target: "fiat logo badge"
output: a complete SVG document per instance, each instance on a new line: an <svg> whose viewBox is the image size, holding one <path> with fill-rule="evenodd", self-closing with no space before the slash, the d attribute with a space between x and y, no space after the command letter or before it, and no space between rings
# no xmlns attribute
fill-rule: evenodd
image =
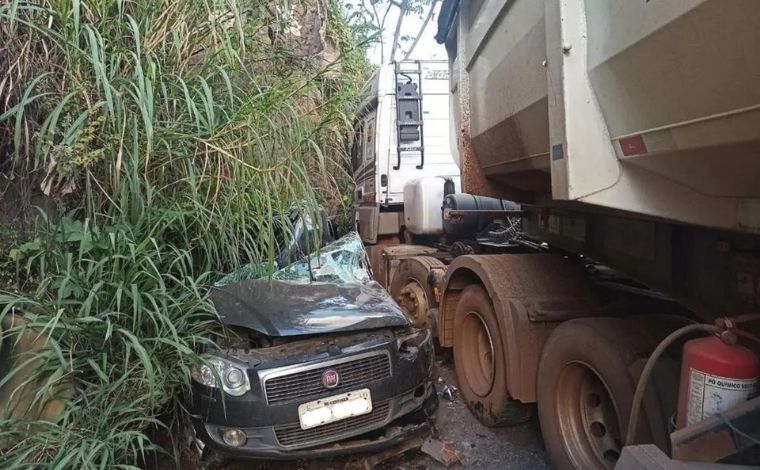
<svg viewBox="0 0 760 470"><path fill-rule="evenodd" d="M332 389L338 386L340 380L338 372L329 368L322 373L322 383L325 388Z"/></svg>

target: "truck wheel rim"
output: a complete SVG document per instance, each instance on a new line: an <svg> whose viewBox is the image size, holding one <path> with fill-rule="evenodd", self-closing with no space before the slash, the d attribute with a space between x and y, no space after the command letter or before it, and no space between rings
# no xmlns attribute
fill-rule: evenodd
<svg viewBox="0 0 760 470"><path fill-rule="evenodd" d="M418 327L425 327L427 322L428 308L428 300L424 289L416 279L409 279L402 289L400 290L396 300L405 312L412 323Z"/></svg>
<svg viewBox="0 0 760 470"><path fill-rule="evenodd" d="M462 323L463 364L465 376L469 386L476 395L483 397L487 396L493 387L495 371L493 341L488 326L480 314L476 312L469 312Z"/></svg>
<svg viewBox="0 0 760 470"><path fill-rule="evenodd" d="M555 405L564 447L575 468L582 469L613 469L620 455L622 439L616 410L610 392L594 369L584 363L574 362L566 365L560 375L555 394Z"/></svg>

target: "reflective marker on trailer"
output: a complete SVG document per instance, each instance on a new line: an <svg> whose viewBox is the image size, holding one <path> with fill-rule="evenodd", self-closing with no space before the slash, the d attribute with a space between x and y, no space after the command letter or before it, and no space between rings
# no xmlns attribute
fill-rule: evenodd
<svg viewBox="0 0 760 470"><path fill-rule="evenodd" d="M638 135L630 137L622 138L619 141L622 152L624 156L629 156L640 155L648 153L647 147L642 135Z"/></svg>

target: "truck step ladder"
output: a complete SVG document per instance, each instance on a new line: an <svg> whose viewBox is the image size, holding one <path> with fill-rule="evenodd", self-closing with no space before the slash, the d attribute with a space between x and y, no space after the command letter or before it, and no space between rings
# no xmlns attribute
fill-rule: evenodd
<svg viewBox="0 0 760 470"><path fill-rule="evenodd" d="M418 61L395 62L395 71L397 147L397 162L392 169L399 170L401 165L401 157L403 152L420 152L420 163L415 167L422 170L424 166L424 127L422 111L422 64ZM414 64L414 68L410 68L410 64Z"/></svg>

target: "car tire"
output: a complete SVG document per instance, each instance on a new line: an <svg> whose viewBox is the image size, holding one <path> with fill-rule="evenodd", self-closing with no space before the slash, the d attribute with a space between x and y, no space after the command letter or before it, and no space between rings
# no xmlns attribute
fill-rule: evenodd
<svg viewBox="0 0 760 470"><path fill-rule="evenodd" d="M580 469L584 470L613 469L622 450L636 383L628 370L632 363L645 356L650 342L636 333L636 328L625 320L614 318L588 318L567 321L556 328L543 347L539 368L537 384L538 414L546 448L556 468L561 470ZM650 427L643 409L639 421L637 439Z"/></svg>
<svg viewBox="0 0 760 470"><path fill-rule="evenodd" d="M453 348L456 374L461 393L468 407L481 423L488 426L507 426L520 424L529 420L534 415L534 407L510 398L508 391L504 338L498 324L493 305L485 289L479 285L470 285L463 290L457 305L455 315Z"/></svg>

